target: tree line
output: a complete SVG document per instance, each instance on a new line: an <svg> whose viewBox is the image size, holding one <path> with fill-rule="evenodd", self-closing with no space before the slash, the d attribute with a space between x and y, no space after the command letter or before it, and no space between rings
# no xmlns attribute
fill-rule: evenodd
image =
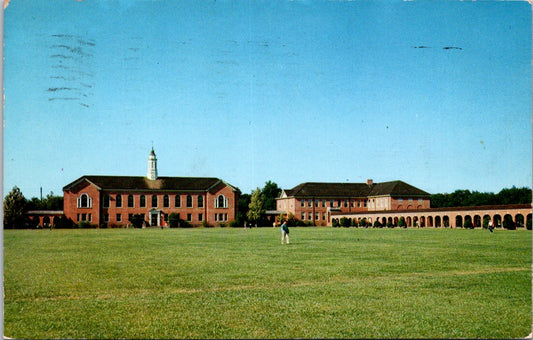
<svg viewBox="0 0 533 340"><path fill-rule="evenodd" d="M466 190L457 190L452 193L447 193L431 194L430 199L432 208L442 208L451 207L472 206L496 205L517 204L528 204L532 202L532 190L526 187L518 188L514 186L511 188L505 188L496 194L491 192L482 192Z"/></svg>

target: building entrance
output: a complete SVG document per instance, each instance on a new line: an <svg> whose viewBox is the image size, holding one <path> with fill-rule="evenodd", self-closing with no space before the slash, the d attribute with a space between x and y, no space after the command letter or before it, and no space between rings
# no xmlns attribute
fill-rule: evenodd
<svg viewBox="0 0 533 340"><path fill-rule="evenodd" d="M150 214L150 226L159 226L160 216L160 211L151 211Z"/></svg>

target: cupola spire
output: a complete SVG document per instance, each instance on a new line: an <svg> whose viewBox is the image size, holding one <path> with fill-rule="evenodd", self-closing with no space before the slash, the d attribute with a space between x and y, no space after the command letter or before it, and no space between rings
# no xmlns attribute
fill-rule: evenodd
<svg viewBox="0 0 533 340"><path fill-rule="evenodd" d="M158 176L157 171L157 159L153 148L153 146L148 159L148 167L147 178L151 180L155 180Z"/></svg>

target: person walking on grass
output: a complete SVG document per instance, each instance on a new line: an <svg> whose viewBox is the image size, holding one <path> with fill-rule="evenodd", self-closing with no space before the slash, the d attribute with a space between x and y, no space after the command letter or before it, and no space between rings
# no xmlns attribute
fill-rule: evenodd
<svg viewBox="0 0 533 340"><path fill-rule="evenodd" d="M284 221L282 225L281 226L281 234L282 232L281 244L285 244L284 243L286 239L286 244L289 244L289 229L285 221Z"/></svg>

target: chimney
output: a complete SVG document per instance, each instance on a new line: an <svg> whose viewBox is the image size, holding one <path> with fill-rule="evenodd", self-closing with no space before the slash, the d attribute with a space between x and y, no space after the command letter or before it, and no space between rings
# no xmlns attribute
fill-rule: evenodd
<svg viewBox="0 0 533 340"><path fill-rule="evenodd" d="M367 179L366 184L369 186L373 186L373 180L371 179Z"/></svg>

